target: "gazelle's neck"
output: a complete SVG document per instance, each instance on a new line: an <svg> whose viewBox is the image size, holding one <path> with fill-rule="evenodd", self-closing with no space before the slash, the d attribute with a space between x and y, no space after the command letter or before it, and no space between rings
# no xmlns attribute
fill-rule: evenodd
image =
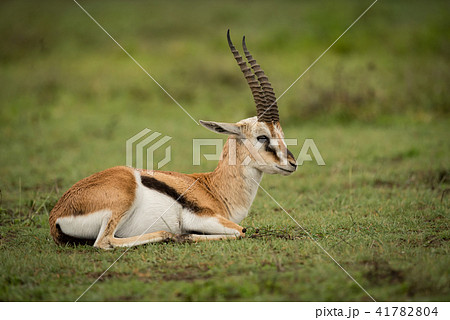
<svg viewBox="0 0 450 320"><path fill-rule="evenodd" d="M216 191L221 199L226 205L229 212L231 221L238 223L246 217L254 199L260 182L262 178L263 174L260 170L242 164L248 154L245 149L246 148L241 141L228 139L223 149L221 159L216 169L210 173L210 181Z"/></svg>

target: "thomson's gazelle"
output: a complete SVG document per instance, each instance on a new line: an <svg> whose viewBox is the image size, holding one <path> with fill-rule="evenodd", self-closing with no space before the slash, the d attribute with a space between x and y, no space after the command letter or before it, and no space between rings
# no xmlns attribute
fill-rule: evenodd
<svg viewBox="0 0 450 320"><path fill-rule="evenodd" d="M188 174L172 172L140 170L128 167L115 167L92 175L76 183L63 195L50 213L49 221L53 238L59 244L75 242L93 243L97 247L104 249L136 245L173 239L198 241L205 240L236 239L245 236L245 229L238 224L247 216L264 173L288 175L296 170L296 161L284 142L284 135L279 122L278 109L274 92L263 71L247 50L244 38L242 43L247 63L240 55L232 43L227 33L229 46L249 85L256 105L257 117L248 118L235 123L225 123L209 121L201 121L202 125L211 131L229 135L228 139L223 149L221 159L213 172Z"/></svg>

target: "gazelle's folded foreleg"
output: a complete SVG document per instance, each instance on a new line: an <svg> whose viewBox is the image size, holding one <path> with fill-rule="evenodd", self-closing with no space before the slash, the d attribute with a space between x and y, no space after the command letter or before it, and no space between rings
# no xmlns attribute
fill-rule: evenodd
<svg viewBox="0 0 450 320"><path fill-rule="evenodd" d="M174 237L172 233L164 231L159 231L155 232L147 233L141 235L123 238L119 238L115 237L115 233L121 220L125 218L126 213L121 215L117 214L110 217L106 217L103 222L98 236L93 246L103 249L111 249L117 247L128 247L140 245L148 243L165 241Z"/></svg>
<svg viewBox="0 0 450 320"><path fill-rule="evenodd" d="M187 231L188 235L184 235L187 239L185 240L199 241L233 239L241 238L245 236L245 228L221 216L204 216L192 214L185 214L183 218L183 229ZM189 234L194 232L199 234Z"/></svg>

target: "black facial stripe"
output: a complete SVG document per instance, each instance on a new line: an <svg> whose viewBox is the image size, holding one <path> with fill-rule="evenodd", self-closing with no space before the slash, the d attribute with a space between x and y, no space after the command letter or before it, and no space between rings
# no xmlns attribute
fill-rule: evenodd
<svg viewBox="0 0 450 320"><path fill-rule="evenodd" d="M272 153L278 160L278 157L276 151L268 144L270 143L267 143L265 149L267 152Z"/></svg>
<svg viewBox="0 0 450 320"><path fill-rule="evenodd" d="M287 149L287 154L289 158L289 156L292 157L295 161L295 157L294 156L289 149Z"/></svg>
<svg viewBox="0 0 450 320"><path fill-rule="evenodd" d="M150 189L155 190L172 198L178 202L183 208L186 208L194 212L198 212L202 209L193 202L188 200L182 195L178 193L175 189L163 182L152 177L146 176L141 176L141 181L144 186Z"/></svg>

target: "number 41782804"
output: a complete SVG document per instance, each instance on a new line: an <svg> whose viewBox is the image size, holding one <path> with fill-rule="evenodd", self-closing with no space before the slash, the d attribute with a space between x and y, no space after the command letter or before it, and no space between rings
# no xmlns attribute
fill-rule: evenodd
<svg viewBox="0 0 450 320"><path fill-rule="evenodd" d="M375 313L376 313L380 316L410 316L408 317L415 316L437 316L438 312L437 307L432 308L428 307L387 307L381 308L383 307L378 307Z"/></svg>

